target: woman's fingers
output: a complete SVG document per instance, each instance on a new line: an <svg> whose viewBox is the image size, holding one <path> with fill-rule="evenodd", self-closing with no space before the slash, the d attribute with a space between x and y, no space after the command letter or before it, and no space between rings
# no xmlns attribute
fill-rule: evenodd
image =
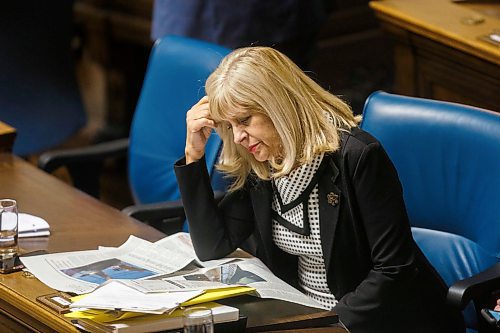
<svg viewBox="0 0 500 333"><path fill-rule="evenodd" d="M196 109L203 107L209 108L208 107L209 103L208 98L209 97L205 96L204 97L200 99L197 103L192 106L191 110Z"/></svg>
<svg viewBox="0 0 500 333"><path fill-rule="evenodd" d="M192 120L191 120L188 125L188 131L195 132L201 131L204 127L208 127L209 129L216 128L215 123L213 120L206 118L200 118Z"/></svg>
<svg viewBox="0 0 500 333"><path fill-rule="evenodd" d="M210 116L208 100L204 101L202 99L189 110L186 115L186 119L189 123L190 120L195 120L201 118L209 118L210 120Z"/></svg>
<svg viewBox="0 0 500 333"><path fill-rule="evenodd" d="M196 103L187 113L186 118L188 130L190 132L197 132L201 130L205 127L209 127L210 129L215 128L215 123L210 116L208 98L205 96Z"/></svg>
<svg viewBox="0 0 500 333"><path fill-rule="evenodd" d="M199 118L204 117L210 118L210 113L208 107L208 105L201 105L194 108L190 109L186 115L188 120L191 119L195 119Z"/></svg>
<svg viewBox="0 0 500 333"><path fill-rule="evenodd" d="M187 163L198 160L203 156L206 143L211 133L213 128L215 128L215 122L210 116L208 99L206 96L201 99L187 112L186 117L187 133L185 150Z"/></svg>

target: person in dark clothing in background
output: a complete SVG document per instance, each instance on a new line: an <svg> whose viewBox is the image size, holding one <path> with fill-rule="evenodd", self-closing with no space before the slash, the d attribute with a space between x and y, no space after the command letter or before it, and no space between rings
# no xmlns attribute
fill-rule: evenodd
<svg viewBox="0 0 500 333"><path fill-rule="evenodd" d="M246 46L270 46L284 53L303 69L307 69L313 55L316 36L327 16L324 0L282 0L278 1L258 0L246 0L242 1L226 0L155 0L154 4L151 36L154 40L168 34L187 36L219 44L233 49Z"/></svg>

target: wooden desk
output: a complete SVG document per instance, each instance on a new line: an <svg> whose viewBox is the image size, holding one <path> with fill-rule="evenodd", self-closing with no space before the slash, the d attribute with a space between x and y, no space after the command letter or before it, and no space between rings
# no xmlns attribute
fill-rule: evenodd
<svg viewBox="0 0 500 333"><path fill-rule="evenodd" d="M16 130L12 127L0 121L0 152L11 151L14 143L14 140L16 136Z"/></svg>
<svg viewBox="0 0 500 333"><path fill-rule="evenodd" d="M51 226L51 237L25 238L19 240L20 247L24 252L43 249L52 253L70 251L96 249L99 245L108 246L119 246L132 234L150 241L156 241L164 237L164 234L144 224L129 218L117 210L105 205L84 193L76 190L54 177L43 172L19 158L7 153L0 153L0 197L15 198L18 202L20 211L40 216L47 220ZM55 291L34 278L25 278L21 272L0 276L0 332L24 332L28 331L43 332L77 332L68 319L61 316L37 302L35 297ZM289 303L286 308L277 301L264 300L265 305L256 306L253 301L247 301L236 300L242 312L250 316L248 325L249 331L255 332L278 323L286 323L295 321L316 323L336 322L336 316L331 312L308 308Z"/></svg>
<svg viewBox="0 0 500 333"><path fill-rule="evenodd" d="M45 173L11 154L0 154L0 197L14 198L18 201L19 211L41 216L51 224L51 236L47 237L19 239L19 246L25 251L43 249L52 253L67 251L95 249L100 245L109 246L118 246L125 242L130 234L152 241L160 240L164 235L155 229L130 219L119 211L105 205L85 194L76 190L50 175ZM0 320L5 327L12 331L16 325L10 318L34 331L47 332L77 332L69 320L40 305L36 300L37 296L55 292L37 279L24 277L22 272L5 275L0 275L0 312L5 315ZM27 328L17 325L16 331L25 332Z"/></svg>
<svg viewBox="0 0 500 333"><path fill-rule="evenodd" d="M370 7L374 9L385 30L393 36L395 41L395 87L397 92L402 94L456 102L477 106L500 112L500 47L481 40L478 38L500 28L500 2L468 3L454 3L450 0L385 0L370 2Z"/></svg>

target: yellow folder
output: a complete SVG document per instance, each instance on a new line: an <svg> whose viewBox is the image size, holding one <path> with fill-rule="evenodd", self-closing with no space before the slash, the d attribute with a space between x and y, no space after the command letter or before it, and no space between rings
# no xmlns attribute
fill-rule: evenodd
<svg viewBox="0 0 500 333"><path fill-rule="evenodd" d="M65 317L77 319L88 319L102 323L107 323L145 315L145 313L124 311L112 310L88 309L80 311L75 311L65 314ZM255 292L255 288L244 286L232 286L232 287L213 289L207 289L204 293L185 302L180 305L182 307L194 305L218 300L226 298L233 297L245 294L250 294ZM71 300L75 301L86 296L87 295L80 295L72 298ZM178 310L173 310L175 311L169 314L157 315L158 316L167 316L172 315Z"/></svg>

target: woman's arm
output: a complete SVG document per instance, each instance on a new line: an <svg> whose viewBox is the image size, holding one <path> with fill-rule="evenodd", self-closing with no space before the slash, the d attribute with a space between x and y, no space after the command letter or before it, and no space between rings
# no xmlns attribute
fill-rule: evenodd
<svg viewBox="0 0 500 333"><path fill-rule="evenodd" d="M244 190L226 195L218 208L215 202L214 196L206 166L204 155L208 138L215 127L215 123L210 114L209 103L207 96L203 96L186 114L186 124L187 128L185 150L185 158L176 162L174 168L180 190L185 212L187 217L193 244L197 255L201 260L205 260L221 258L235 250L250 234L253 229L253 213L248 195Z"/></svg>
<svg viewBox="0 0 500 333"><path fill-rule="evenodd" d="M209 260L223 257L231 253L247 239L254 229L253 212L248 191L243 189L227 194L218 206L215 201L204 157L187 165L184 158L176 163L174 168L179 186L192 240L197 256L202 260Z"/></svg>

